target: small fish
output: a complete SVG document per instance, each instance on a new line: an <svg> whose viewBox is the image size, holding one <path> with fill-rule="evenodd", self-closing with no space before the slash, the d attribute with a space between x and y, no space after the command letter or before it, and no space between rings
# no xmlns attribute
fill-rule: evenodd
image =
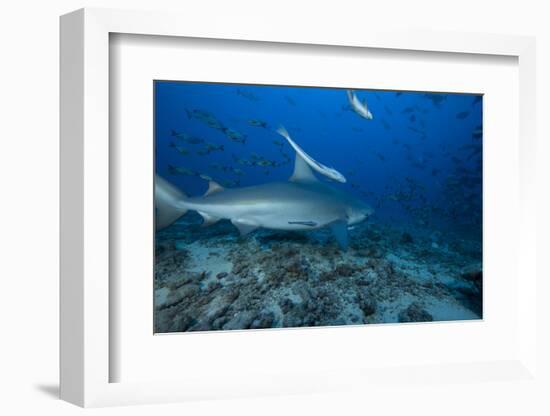
<svg viewBox="0 0 550 416"><path fill-rule="evenodd" d="M273 140L273 144L275 144L277 146L281 147L285 144L281 141L277 140Z"/></svg>
<svg viewBox="0 0 550 416"><path fill-rule="evenodd" d="M241 89L237 89L237 94L251 101L255 102L260 101L259 97L253 93L252 92Z"/></svg>
<svg viewBox="0 0 550 416"><path fill-rule="evenodd" d="M354 111L360 116L368 120L372 120L374 115L368 110L366 99L361 102L353 90L347 90L347 95L349 104Z"/></svg>
<svg viewBox="0 0 550 416"><path fill-rule="evenodd" d="M233 129L229 128L226 128L223 130L225 135L232 141L240 143L245 144L246 140L246 136Z"/></svg>
<svg viewBox="0 0 550 416"><path fill-rule="evenodd" d="M220 182L223 186L228 187L232 187L241 185L240 184L240 180L231 180L227 179L225 180L221 180Z"/></svg>
<svg viewBox="0 0 550 416"><path fill-rule="evenodd" d="M182 147L178 146L173 142L171 142L170 145L170 147L174 148L177 152L183 155L189 155L189 151L186 149Z"/></svg>
<svg viewBox="0 0 550 416"><path fill-rule="evenodd" d="M287 95L284 96L285 99L290 105L295 106L296 106L296 104L295 100L291 97Z"/></svg>
<svg viewBox="0 0 550 416"><path fill-rule="evenodd" d="M182 167L177 167L170 165L168 165L168 169L170 174L174 175L176 174L180 174L190 176L197 176L199 175L195 172L189 169Z"/></svg>
<svg viewBox="0 0 550 416"><path fill-rule="evenodd" d="M477 140L481 139L483 134L482 127L481 125L480 125L476 127L472 133L472 138L476 139Z"/></svg>
<svg viewBox="0 0 550 416"><path fill-rule="evenodd" d="M255 119L250 119L249 121L248 119L248 124L251 126L263 128L267 128L268 126L267 122L261 120Z"/></svg>
<svg viewBox="0 0 550 416"><path fill-rule="evenodd" d="M254 164L253 161L251 161L237 157L234 153L232 156L235 162L240 164L243 165L251 166Z"/></svg>
<svg viewBox="0 0 550 416"><path fill-rule="evenodd" d="M409 119L411 123L412 121L413 123L416 122L416 116L413 114L412 113Z"/></svg>
<svg viewBox="0 0 550 416"><path fill-rule="evenodd" d="M395 95L396 98L401 96L403 93L401 92L396 92Z"/></svg>
<svg viewBox="0 0 550 416"><path fill-rule="evenodd" d="M204 174L200 174L199 177L204 180L209 181L213 181L212 177L211 177L208 175Z"/></svg>
<svg viewBox="0 0 550 416"><path fill-rule="evenodd" d="M190 135L185 133L179 133L172 129L171 136L184 141L190 144L199 144L204 142L204 140Z"/></svg>
<svg viewBox="0 0 550 416"><path fill-rule="evenodd" d="M473 100L472 102L472 106L476 105L478 103L482 102L482 97L484 96L480 95L476 95Z"/></svg>
<svg viewBox="0 0 550 416"><path fill-rule="evenodd" d="M276 166L276 163L272 161L266 159L262 159L257 161L254 163L258 166L265 167L269 167Z"/></svg>
<svg viewBox="0 0 550 416"><path fill-rule="evenodd" d="M201 156L204 156L209 154L210 152L208 150L204 149L201 149L196 152L196 153Z"/></svg>
<svg viewBox="0 0 550 416"><path fill-rule="evenodd" d="M198 109L194 109L192 110L186 109L187 117L190 119L196 119L204 123L209 127L219 130L223 131L224 127L220 121L216 119L214 115L207 111Z"/></svg>
<svg viewBox="0 0 550 416"><path fill-rule="evenodd" d="M481 146L479 148L472 150L472 152L468 155L467 160L471 160L472 158L476 156L480 156L482 151Z"/></svg>
<svg viewBox="0 0 550 416"><path fill-rule="evenodd" d="M224 151L224 144L218 145L210 143L206 143L206 149L210 154L210 152L219 151Z"/></svg>
<svg viewBox="0 0 550 416"><path fill-rule="evenodd" d="M463 111L458 113L457 112L456 117L457 119L461 119L462 120L468 117L470 113L469 111Z"/></svg>
<svg viewBox="0 0 550 416"><path fill-rule="evenodd" d="M426 99L430 100L434 106L439 108L441 106L442 102L446 100L447 99L447 95L443 94L431 93L427 93L423 95Z"/></svg>
<svg viewBox="0 0 550 416"><path fill-rule="evenodd" d="M404 114L411 113L416 109L414 107L410 106L402 110L403 115Z"/></svg>

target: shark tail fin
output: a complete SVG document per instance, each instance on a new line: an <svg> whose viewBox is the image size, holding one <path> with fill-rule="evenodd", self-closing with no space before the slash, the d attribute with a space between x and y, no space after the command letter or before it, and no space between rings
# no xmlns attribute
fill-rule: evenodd
<svg viewBox="0 0 550 416"><path fill-rule="evenodd" d="M280 125L277 129L276 132L280 135L284 137L285 139L290 140L290 137L288 132L284 126Z"/></svg>
<svg viewBox="0 0 550 416"><path fill-rule="evenodd" d="M185 214L187 210L182 203L186 196L186 195L160 176L156 175L154 188L155 192L156 223L156 229L159 230L170 225L180 217Z"/></svg>

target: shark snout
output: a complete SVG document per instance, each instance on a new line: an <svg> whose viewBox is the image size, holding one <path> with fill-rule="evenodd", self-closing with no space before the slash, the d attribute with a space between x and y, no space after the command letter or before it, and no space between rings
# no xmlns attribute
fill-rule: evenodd
<svg viewBox="0 0 550 416"><path fill-rule="evenodd" d="M365 206L358 209L355 209L348 213L348 224L350 225L354 225L362 222L369 218L375 212L372 208L368 206Z"/></svg>

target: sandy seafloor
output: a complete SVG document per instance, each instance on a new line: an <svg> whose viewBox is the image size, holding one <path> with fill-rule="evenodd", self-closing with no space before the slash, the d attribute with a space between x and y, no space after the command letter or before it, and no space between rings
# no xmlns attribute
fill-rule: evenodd
<svg viewBox="0 0 550 416"><path fill-rule="evenodd" d="M224 221L203 228L198 213L189 213L174 224L156 234L155 287L155 333L263 328L297 327L480 319L482 315L482 301L481 242L419 229L413 230L372 223L357 224L350 232L350 248L346 251L340 250L328 229L305 232L282 232L260 229L242 238L231 223Z"/></svg>

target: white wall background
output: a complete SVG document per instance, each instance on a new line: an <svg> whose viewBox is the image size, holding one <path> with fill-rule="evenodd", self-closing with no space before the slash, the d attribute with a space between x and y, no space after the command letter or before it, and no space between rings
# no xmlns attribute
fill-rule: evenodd
<svg viewBox="0 0 550 416"><path fill-rule="evenodd" d="M238 14L269 16L280 22L283 30L286 21L300 21L306 31L311 19L324 19L328 30L337 30L338 25L419 27L443 30L536 35L538 39L538 103L540 218L540 274L550 279L550 268L542 262L549 248L549 221L541 215L549 212L548 158L550 130L546 122L550 109L546 96L550 91L550 32L545 1L525 0L518 2L466 0L454 1L431 0L327 1L251 1L89 0L85 2L74 0L13 0L3 3L0 13L0 131L2 146L0 153L0 181L2 196L0 207L0 324L0 413L7 415L30 414L76 414L83 410L56 399L58 378L58 33L58 16L83 6L175 10L192 13L233 15ZM144 414L150 413L227 415L232 414L393 414L530 414L550 414L548 395L550 384L534 390L530 384L519 386L497 383L473 386L459 384L409 388L389 387L384 395L356 397L341 393L330 395L225 401L93 410L95 414L107 415ZM541 314L540 337L543 341L540 359L546 375L550 374L548 363L550 315L546 300L550 285L544 279L538 287Z"/></svg>

